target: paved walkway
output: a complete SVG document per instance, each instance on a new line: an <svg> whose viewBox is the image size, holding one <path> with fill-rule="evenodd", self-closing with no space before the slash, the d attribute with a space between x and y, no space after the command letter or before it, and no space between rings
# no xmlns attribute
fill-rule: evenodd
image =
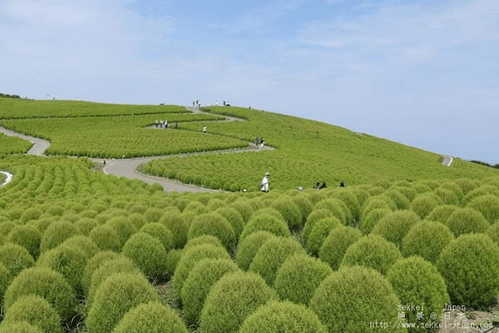
<svg viewBox="0 0 499 333"><path fill-rule="evenodd" d="M258 149L254 143L248 143L247 147L243 148L216 150L203 152L187 153L126 159L100 159L90 158L94 162L103 165L103 173L133 179L137 179L149 184L158 184L162 186L166 192L216 192L217 190L205 188L197 185L185 184L177 180L147 175L138 171L139 166L153 160L177 157L186 157L198 155L220 154L267 151L275 148L268 146ZM32 155L43 156L50 145L49 141L15 132L2 127L0 127L0 132L10 136L15 136L30 141L33 145L27 154ZM226 119L213 122L222 122L245 121L244 119L222 115ZM196 108L189 108L187 109L196 114L204 114L213 115L213 113L204 112ZM13 179L11 173L9 182Z"/></svg>
<svg viewBox="0 0 499 333"><path fill-rule="evenodd" d="M455 159L451 156L447 155L443 155L443 159L442 164L445 166L450 167L452 164L454 160Z"/></svg>
<svg viewBox="0 0 499 333"><path fill-rule="evenodd" d="M0 171L0 174L2 174L6 176L5 180L0 184L0 187L6 186L8 184L12 181L13 177L14 176L10 173L5 171Z"/></svg>

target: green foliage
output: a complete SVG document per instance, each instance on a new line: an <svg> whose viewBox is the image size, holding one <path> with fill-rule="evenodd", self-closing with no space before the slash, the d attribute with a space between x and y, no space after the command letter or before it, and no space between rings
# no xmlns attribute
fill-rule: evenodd
<svg viewBox="0 0 499 333"><path fill-rule="evenodd" d="M225 217L232 227L233 230L235 235L236 239L238 239L242 232L245 224L241 214L235 209L230 207L224 207L217 209L216 212L224 217Z"/></svg>
<svg viewBox="0 0 499 333"><path fill-rule="evenodd" d="M468 203L466 207L472 208L480 212L487 219L489 223L493 223L499 219L499 197L492 195L486 195L484 196L480 196L475 198Z"/></svg>
<svg viewBox="0 0 499 333"><path fill-rule="evenodd" d="M244 222L248 222L254 212L253 208L249 205L247 201L243 199L240 199L230 205L230 207L234 208L235 209L240 213L243 218Z"/></svg>
<svg viewBox="0 0 499 333"><path fill-rule="evenodd" d="M101 251L88 260L86 265L81 279L81 283L84 293L88 294L91 283L93 273L102 265L107 261L108 261L120 258L120 256L118 253L110 251Z"/></svg>
<svg viewBox="0 0 499 333"><path fill-rule="evenodd" d="M10 272L11 277L15 277L23 270L33 266L35 262L33 258L25 248L15 244L9 243L0 246L0 263L4 265L6 269Z"/></svg>
<svg viewBox="0 0 499 333"><path fill-rule="evenodd" d="M439 256L442 251L454 238L454 236L447 226L439 222L429 221L421 221L412 227L402 241L401 253L406 257L413 256L419 256L432 263L436 263Z"/></svg>
<svg viewBox="0 0 499 333"><path fill-rule="evenodd" d="M288 225L290 229L297 230L303 228L303 216L299 208L289 197L282 196L273 202L272 207L279 211Z"/></svg>
<svg viewBox="0 0 499 333"><path fill-rule="evenodd" d="M236 261L240 268L244 270L248 270L256 254L262 245L267 241L276 236L269 232L263 231L258 231L251 234L244 239L240 241L237 249L236 256Z"/></svg>
<svg viewBox="0 0 499 333"><path fill-rule="evenodd" d="M332 269L325 263L318 259L303 254L299 254L288 257L278 270L275 281L274 287L280 298L298 304L308 305L315 291L326 277L332 273Z"/></svg>
<svg viewBox="0 0 499 333"><path fill-rule="evenodd" d="M208 294L200 319L200 331L206 333L220 333L237 332L244 321L250 315L259 307L265 304L269 301L277 298L274 291L266 285L265 281L257 274L237 272L224 275L213 287Z"/></svg>
<svg viewBox="0 0 499 333"><path fill-rule="evenodd" d="M332 230L342 225L338 219L334 217L331 217L320 220L314 224L306 242L306 248L309 253L315 256L317 256L324 241L328 236Z"/></svg>
<svg viewBox="0 0 499 333"><path fill-rule="evenodd" d="M498 222L497 222L489 227L486 232L486 233L495 243L499 245L499 219Z"/></svg>
<svg viewBox="0 0 499 333"><path fill-rule="evenodd" d="M490 225L480 212L471 208L461 208L452 213L447 222L447 225L456 237L468 233L478 233L485 232Z"/></svg>
<svg viewBox="0 0 499 333"><path fill-rule="evenodd" d="M224 259L203 259L194 266L183 286L181 293L181 300L184 305L183 308L184 317L187 322L197 325L207 296L213 286L218 281L226 274L239 271L238 266L230 260Z"/></svg>
<svg viewBox="0 0 499 333"><path fill-rule="evenodd" d="M119 252L121 248L121 244L120 239L113 228L106 225L102 225L95 228L90 232L89 236L100 249L104 251L107 250Z"/></svg>
<svg viewBox="0 0 499 333"><path fill-rule="evenodd" d="M11 281L12 277L10 273L4 265L0 263L0 305L3 301L3 299L5 292L9 285Z"/></svg>
<svg viewBox="0 0 499 333"><path fill-rule="evenodd" d="M132 236L125 244L122 251L123 254L135 262L135 263L148 278L153 279L159 279L165 276L166 265L165 267L167 253L161 241L144 232L139 232Z"/></svg>
<svg viewBox="0 0 499 333"><path fill-rule="evenodd" d="M184 220L184 219L180 213L173 213L171 214L166 214L161 218L160 223L162 224L170 230L173 236L173 240L174 242L175 248L183 248L187 241L187 237L189 226Z"/></svg>
<svg viewBox="0 0 499 333"><path fill-rule="evenodd" d="M46 299L61 317L62 320L68 320L73 315L76 304L76 300L74 292L72 288L61 274L44 267L37 267L22 271L12 282L5 293L4 306L8 312L11 306L21 298L30 295L36 295Z"/></svg>
<svg viewBox="0 0 499 333"><path fill-rule="evenodd" d="M259 249L251 263L249 270L261 275L269 286L273 286L274 281L278 270L288 257L295 254L305 254L305 251L300 244L294 239L282 237L276 237L268 240Z"/></svg>
<svg viewBox="0 0 499 333"><path fill-rule="evenodd" d="M80 234L76 227L70 222L62 221L50 224L46 231L43 233L40 246L41 253L47 251L56 247L61 244L67 239Z"/></svg>
<svg viewBox="0 0 499 333"><path fill-rule="evenodd" d="M3 323L3 325L11 323L22 322L26 322L36 327L40 328L43 332L50 333L63 333L60 316L49 303L45 299L35 295L29 295L18 299L9 309L6 314Z"/></svg>
<svg viewBox="0 0 499 333"><path fill-rule="evenodd" d="M213 213L208 214L203 214L196 217L193 221L190 227L188 235L188 239L190 240L199 236L204 235L211 235L217 237L222 243L225 247L229 251L235 247L236 241L236 237L232 227L228 221L222 216L214 213Z"/></svg>
<svg viewBox="0 0 499 333"><path fill-rule="evenodd" d="M74 223L74 225L82 235L88 236L92 230L93 229L99 225L99 224L96 219L88 218L82 218Z"/></svg>
<svg viewBox="0 0 499 333"><path fill-rule="evenodd" d="M79 250L85 255L86 259L90 259L91 258L100 251L96 244L88 237L84 236L73 236L63 242L62 246L66 246L75 248Z"/></svg>
<svg viewBox="0 0 499 333"><path fill-rule="evenodd" d="M20 333L44 333L41 329L35 326L29 324L25 322L13 322L15 323L4 324L0 325L0 333L13 333L11 332Z"/></svg>
<svg viewBox="0 0 499 333"><path fill-rule="evenodd" d="M372 230L372 234L381 236L387 240L393 243L399 247L401 246L402 240L410 229L413 226L420 220L419 216L413 212L409 210L402 210L393 212L387 215L380 220Z"/></svg>
<svg viewBox="0 0 499 333"><path fill-rule="evenodd" d="M441 204L441 200L433 194L421 194L414 199L411 204L411 209L423 219L427 217L435 208Z"/></svg>
<svg viewBox="0 0 499 333"><path fill-rule="evenodd" d="M499 247L488 236L481 234L464 235L451 242L442 252L437 262L437 266L445 280L451 300L452 304L458 304L475 308L485 308L494 302L499 288Z"/></svg>
<svg viewBox="0 0 499 333"><path fill-rule="evenodd" d="M432 221L437 221L446 224L450 216L459 208L458 206L450 205L440 205L433 209L431 213L426 217L427 220Z"/></svg>
<svg viewBox="0 0 499 333"><path fill-rule="evenodd" d="M136 228L135 227L127 218L123 217L115 217L108 221L106 224L107 225L113 228L113 229L118 236L119 237L121 246L123 246L133 234L137 232Z"/></svg>
<svg viewBox="0 0 499 333"><path fill-rule="evenodd" d="M112 332L115 333L188 333L184 323L173 310L169 307L156 302L152 302L140 305L126 313Z"/></svg>
<svg viewBox="0 0 499 333"><path fill-rule="evenodd" d="M382 218L388 215L392 212L392 210L385 208L380 208L369 211L363 218L360 223L359 229L365 234L369 234L377 224Z"/></svg>
<svg viewBox="0 0 499 333"><path fill-rule="evenodd" d="M319 258L324 262L330 265L333 270L337 270L339 268L342 261L345 253L349 247L362 237L362 233L358 229L350 227L343 227L341 226L331 231L327 238L325 240L319 252Z"/></svg>
<svg viewBox="0 0 499 333"><path fill-rule="evenodd" d="M259 308L245 320L239 332L244 333L252 333L256 332L263 333L277 333L281 332L296 333L327 333L326 329L319 320L316 314L303 305L299 305L288 302L277 302L273 301Z"/></svg>
<svg viewBox="0 0 499 333"><path fill-rule="evenodd" d="M251 218L244 228L242 233L240 237L240 242L250 235L256 232L262 231L266 231L271 233L277 236L287 237L291 236L288 226L283 220L271 215L263 214L258 214Z"/></svg>
<svg viewBox="0 0 499 333"><path fill-rule="evenodd" d="M162 244L165 250L168 251L174 248L174 237L171 231L162 224L158 223L146 223L140 230L140 232L146 233L155 238L159 240Z"/></svg>
<svg viewBox="0 0 499 333"><path fill-rule="evenodd" d="M390 242L379 236L375 235L370 235L363 237L349 247L343 257L342 266L353 266L357 265L364 266L375 269L383 274L385 274L388 270L401 256L400 252L394 243Z"/></svg>
<svg viewBox="0 0 499 333"><path fill-rule="evenodd" d="M85 322L89 332L96 333L107 333L112 331L118 324L127 312L142 304L152 302L158 302L159 298L153 286L149 284L145 278L135 274L131 274L117 273L107 278L98 289L96 295Z"/></svg>
<svg viewBox="0 0 499 333"><path fill-rule="evenodd" d="M182 256L182 250L177 249L173 249L168 252L167 255L165 262L165 271L169 277L173 276L178 263L180 260Z"/></svg>
<svg viewBox="0 0 499 333"><path fill-rule="evenodd" d="M351 333L378 332L386 332L386 327L370 327L370 323L386 322L391 332L402 332L406 330L393 328L397 324L400 302L389 282L379 273L374 270L362 267L351 267L335 272L325 279L316 291L310 303L310 307L317 315L330 332L347 332ZM352 297L352 295L363 295L360 297Z"/></svg>
<svg viewBox="0 0 499 333"><path fill-rule="evenodd" d="M183 250L187 250L188 249L199 245L210 244L215 246L224 247L220 240L217 237L209 235L203 235L198 237L197 237L190 240L188 242L185 246Z"/></svg>
<svg viewBox="0 0 499 333"><path fill-rule="evenodd" d="M203 259L231 259L225 249L212 245L207 244L205 245L201 245L190 248L185 251L177 265L173 278L173 286L178 294L176 295L181 295L182 288L190 273L194 266Z"/></svg>
<svg viewBox="0 0 499 333"><path fill-rule="evenodd" d="M80 281L86 266L87 256L79 249L75 247L71 247L66 245L63 245L46 252L39 258L37 265L41 267L46 267L63 275L66 280L75 290L79 290L81 287Z"/></svg>
<svg viewBox="0 0 499 333"><path fill-rule="evenodd" d="M451 190L440 187L433 192L441 199L444 204L449 205L459 205L460 203L460 199L458 195L454 192Z"/></svg>
<svg viewBox="0 0 499 333"><path fill-rule="evenodd" d="M314 224L313 223L318 220L319 216L326 217L333 216L339 219L342 223L346 224L352 219L352 215L350 211L343 201L336 198L329 198L319 201L314 207L312 213L307 220L308 227L310 227L310 223ZM326 214L320 211L324 209L330 212Z"/></svg>
<svg viewBox="0 0 499 333"><path fill-rule="evenodd" d="M32 144L29 142L19 138L7 136L1 133L0 134L0 155L9 154L25 153L31 148ZM0 183L2 183L1 178Z"/></svg>
<svg viewBox="0 0 499 333"><path fill-rule="evenodd" d="M402 304L405 317L408 323L415 323L420 327L409 329L409 332L426 332L425 325L429 327L437 327L440 318L431 319L434 314L440 315L446 304L449 304L449 298L446 285L442 277L435 266L420 257L410 257L396 262L390 269L387 274L387 279L393 287ZM423 315L421 319L421 312Z"/></svg>

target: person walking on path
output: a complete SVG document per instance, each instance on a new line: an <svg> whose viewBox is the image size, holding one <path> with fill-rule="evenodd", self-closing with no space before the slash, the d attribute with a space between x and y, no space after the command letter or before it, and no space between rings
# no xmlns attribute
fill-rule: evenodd
<svg viewBox="0 0 499 333"><path fill-rule="evenodd" d="M207 132L207 126L203 126L202 131L205 135Z"/></svg>
<svg viewBox="0 0 499 333"><path fill-rule="evenodd" d="M268 172L266 172L265 175L262 180L260 187L261 192L263 192L268 193L270 189L270 182L269 177L270 179L270 173Z"/></svg>
<svg viewBox="0 0 499 333"><path fill-rule="evenodd" d="M168 127L168 120L165 120L164 124L164 128L167 129Z"/></svg>

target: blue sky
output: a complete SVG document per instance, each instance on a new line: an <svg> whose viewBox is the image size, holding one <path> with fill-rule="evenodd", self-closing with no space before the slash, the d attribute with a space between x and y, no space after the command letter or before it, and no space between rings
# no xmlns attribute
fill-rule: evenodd
<svg viewBox="0 0 499 333"><path fill-rule="evenodd" d="M207 104L225 99L235 104L316 119L441 153L447 153L466 158L499 163L499 0L269 0L265 1L91 0L0 0L0 91L20 94L43 99L49 95L58 98L130 103L164 103L189 104L195 97Z"/></svg>

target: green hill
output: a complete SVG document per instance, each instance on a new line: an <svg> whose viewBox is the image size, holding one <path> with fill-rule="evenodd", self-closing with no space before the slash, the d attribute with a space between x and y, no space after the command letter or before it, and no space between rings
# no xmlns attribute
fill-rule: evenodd
<svg viewBox="0 0 499 333"><path fill-rule="evenodd" d="M343 181L349 184L375 183L382 181L436 179L481 178L498 174L496 170L456 159L451 167L442 166L440 155L387 140L320 122L268 112L234 107L209 107L199 114L192 114L182 106L153 106L119 105L72 101L44 101L0 99L0 125L19 132L47 139L52 142L47 154L112 158L164 155L245 147L258 136L275 149L271 151L174 157L153 161L141 167L143 172L215 188L231 190L257 190L257 184L264 173L268 171L272 174L272 188L277 189L287 189L301 186L309 188L318 181L324 181L331 186ZM177 126L166 131L146 128L159 119L164 119ZM238 117L247 121L222 121L224 116ZM207 125L208 134L202 134L199 129Z"/></svg>

